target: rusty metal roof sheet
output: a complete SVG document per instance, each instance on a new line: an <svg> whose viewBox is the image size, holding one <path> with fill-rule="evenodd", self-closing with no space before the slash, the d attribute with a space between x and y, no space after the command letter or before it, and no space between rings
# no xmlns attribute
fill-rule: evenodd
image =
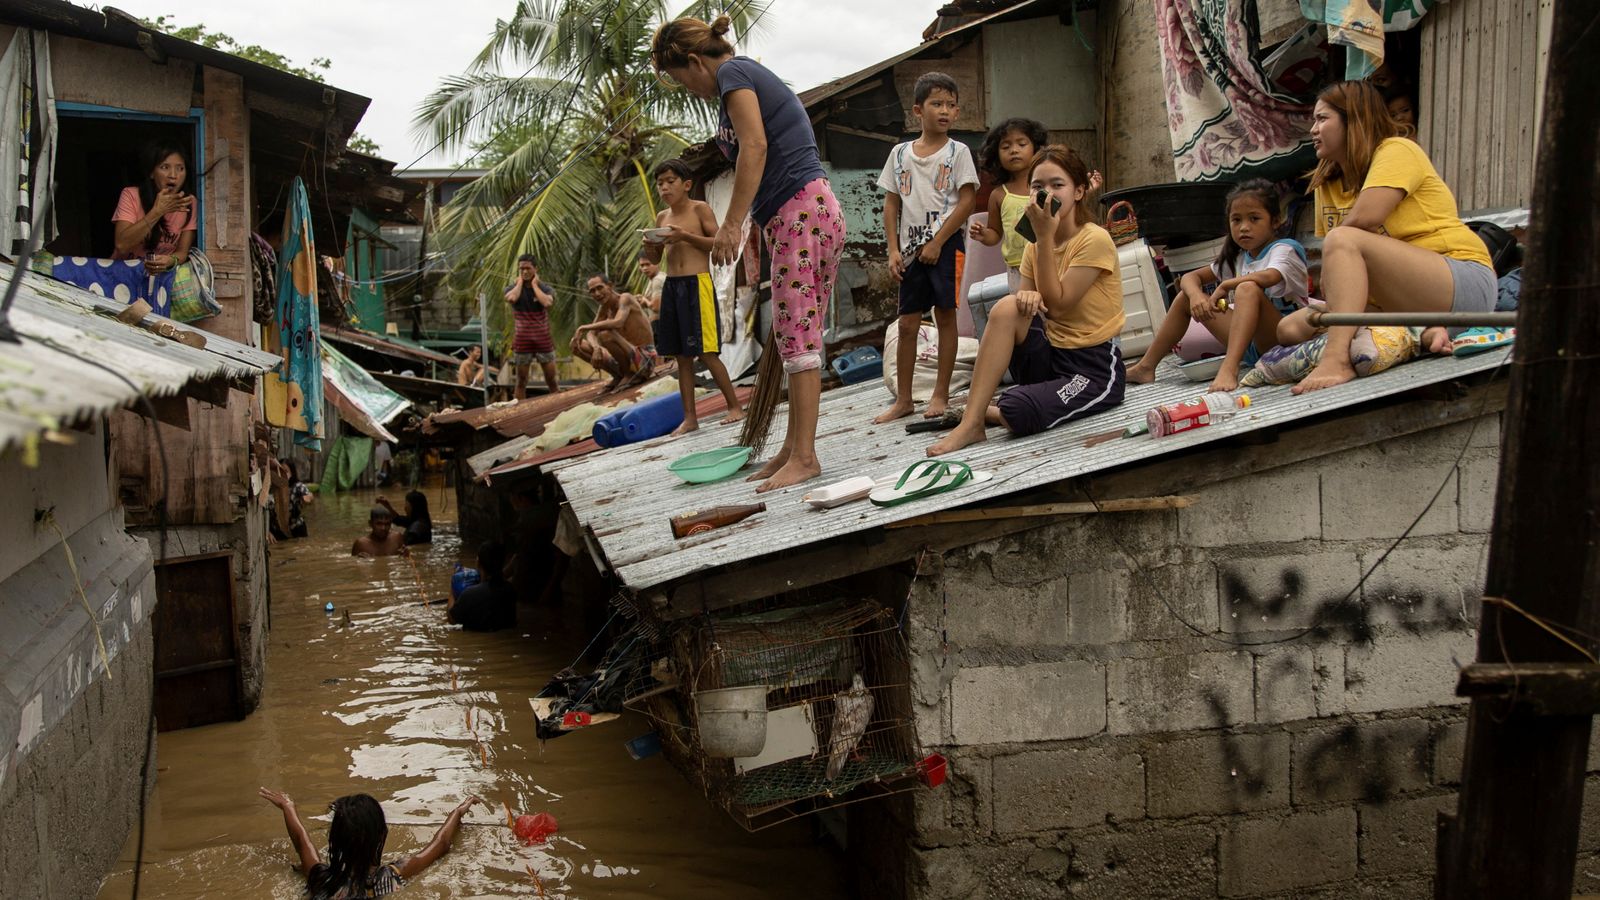
<svg viewBox="0 0 1600 900"><path fill-rule="evenodd" d="M221 377L252 378L279 365L280 357L206 332L206 347L198 350L114 319L124 307L76 287L28 271L10 313L10 323L21 338L21 344L0 343L0 452L22 441L29 435L124 406L138 395L115 376L80 361L89 358L120 372L142 391L153 396L168 396L181 392L188 383ZM0 294L9 285L15 270L8 265L0 269Z"/></svg>
<svg viewBox="0 0 1600 900"><path fill-rule="evenodd" d="M1013 438L992 427L989 440L953 456L993 475L989 481L899 506L880 508L863 501L822 512L799 503L807 490L859 475L891 479L919 460L938 435L906 435L903 421L875 427L871 420L889 399L876 381L824 394L816 448L826 473L812 482L758 497L742 477L702 486L683 485L666 470L669 462L685 454L730 445L738 438L732 430L712 428L669 442L661 439L546 467L558 481L580 523L592 531L612 568L630 589L641 590L842 535L861 532L944 509L965 506L1359 404L1497 367L1508 351L1493 351L1470 357L1422 359L1336 388L1295 396L1286 385L1249 389L1254 405L1229 421L1169 437L1115 440L1085 449L1085 438L1140 421L1152 406L1185 400L1204 392L1204 385L1190 382L1166 364L1153 385L1130 385L1120 408L1025 439ZM769 510L735 526L681 541L672 538L668 518L694 508L765 501ZM772 441L782 440L778 423Z"/></svg>

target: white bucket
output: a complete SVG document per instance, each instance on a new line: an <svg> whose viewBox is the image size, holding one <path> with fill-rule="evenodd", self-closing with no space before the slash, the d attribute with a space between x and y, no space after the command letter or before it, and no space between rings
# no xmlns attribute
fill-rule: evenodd
<svg viewBox="0 0 1600 900"><path fill-rule="evenodd" d="M767 697L768 689L765 684L698 691L694 695L696 717L701 747L708 756L722 758L755 756L761 752L766 742Z"/></svg>

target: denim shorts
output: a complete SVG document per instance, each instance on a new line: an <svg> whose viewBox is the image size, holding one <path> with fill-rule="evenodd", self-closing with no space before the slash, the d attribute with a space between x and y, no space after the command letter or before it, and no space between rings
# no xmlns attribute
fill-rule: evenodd
<svg viewBox="0 0 1600 900"><path fill-rule="evenodd" d="M1464 313L1486 313L1494 310L1498 297L1498 285L1494 269L1479 262L1444 257L1453 278L1453 290L1452 311ZM1453 338L1463 331L1466 327L1449 328L1449 334Z"/></svg>

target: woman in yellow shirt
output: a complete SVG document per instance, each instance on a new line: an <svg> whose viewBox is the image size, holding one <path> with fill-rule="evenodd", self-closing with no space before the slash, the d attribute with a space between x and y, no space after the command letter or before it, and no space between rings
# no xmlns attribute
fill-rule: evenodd
<svg viewBox="0 0 1600 900"><path fill-rule="evenodd" d="M1086 199L1091 175L1078 154L1063 145L1049 145L1033 157L1029 192L1046 194L1061 202L1055 213L1031 201L1025 213L1039 241L1026 247L1021 260L1019 289L991 308L974 367L966 408L959 426L927 450L929 456L941 456L986 439L986 425L1002 425L1017 436L1031 435L1121 404L1127 380L1116 339L1125 323L1117 249L1106 230L1093 222ZM1009 369L1017 385L994 400L1002 376Z"/></svg>
<svg viewBox="0 0 1600 900"><path fill-rule="evenodd" d="M1460 219L1454 197L1420 146L1402 136L1378 89L1364 82L1347 81L1325 87L1315 105L1311 132L1319 163L1312 174L1317 234L1324 237L1322 260L1323 295L1330 312L1358 313L1370 306L1390 312L1488 312L1494 307L1497 283L1485 245ZM1332 327L1319 365L1293 390L1297 393L1329 387L1355 378L1349 351L1356 327ZM1279 340L1283 343L1303 341L1313 334L1302 311L1280 322ZM1422 343L1430 352L1449 352L1452 334L1442 327L1425 330Z"/></svg>

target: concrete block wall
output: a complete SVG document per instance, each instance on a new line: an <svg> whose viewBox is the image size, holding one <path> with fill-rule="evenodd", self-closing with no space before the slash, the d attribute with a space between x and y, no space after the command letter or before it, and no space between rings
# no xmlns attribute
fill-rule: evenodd
<svg viewBox="0 0 1600 900"><path fill-rule="evenodd" d="M1190 489L1197 502L1186 510L1064 518L1005 539L928 556L912 590L908 617L914 706L920 740L951 759L951 782L916 794L907 893L916 898L1432 896L1434 811L1455 807L1466 711L1453 695L1457 666L1472 660L1498 451L1498 417L1491 416ZM1597 800L1588 830L1596 876L1600 876L1600 807Z"/></svg>
<svg viewBox="0 0 1600 900"><path fill-rule="evenodd" d="M104 873L114 864L128 836L137 825L140 790L139 776L149 730L151 671L154 661L151 619L145 615L111 662L111 677L91 680L61 718L21 760L0 787L0 883L5 897L78 898L95 896ZM156 761L152 756L149 783L153 785ZM153 583L147 583L146 591L153 595Z"/></svg>

